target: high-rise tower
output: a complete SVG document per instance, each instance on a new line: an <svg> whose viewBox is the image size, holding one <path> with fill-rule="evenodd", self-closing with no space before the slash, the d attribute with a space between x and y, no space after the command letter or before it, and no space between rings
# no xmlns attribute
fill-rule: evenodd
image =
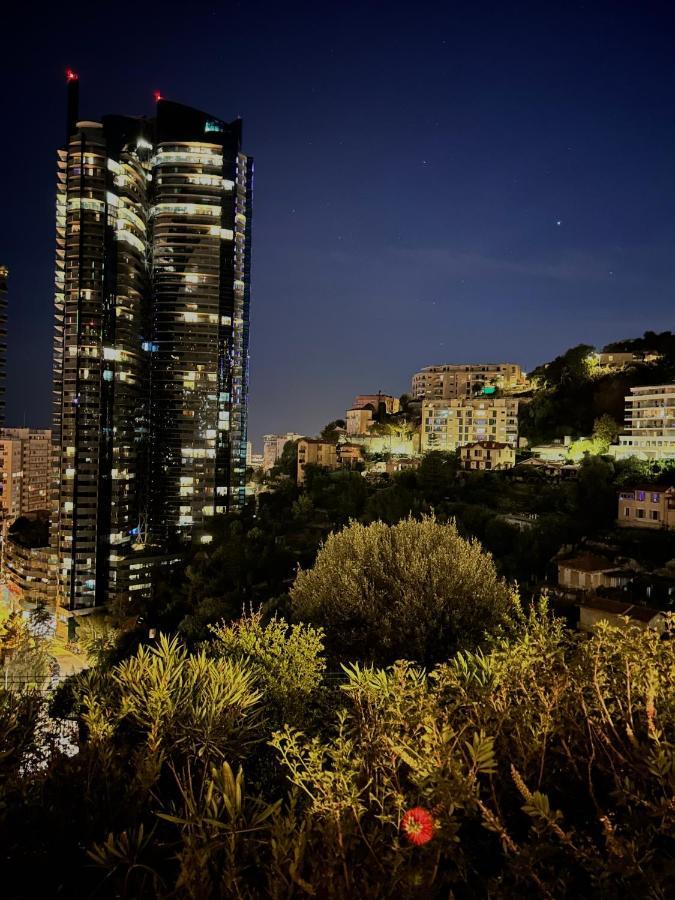
<svg viewBox="0 0 675 900"><path fill-rule="evenodd" d="M148 519L153 540L180 533L208 538L209 517L238 507L244 500L246 457L246 414L252 161L241 152L241 121L229 124L183 105L159 100L155 125L155 150L152 163L152 200L150 210L152 262L152 459Z"/></svg>
<svg viewBox="0 0 675 900"><path fill-rule="evenodd" d="M252 162L240 152L241 122L226 123L191 108L159 99L154 119L105 115L99 123L77 120L78 78L68 73L68 142L59 154L54 385L55 480L52 543L61 601L72 609L128 597L136 557L161 552L169 543L208 540L208 517L238 507L243 499L246 435L250 220Z"/></svg>
<svg viewBox="0 0 675 900"><path fill-rule="evenodd" d="M8 270L4 265L0 265L0 426L4 425L5 407L5 393L7 337L6 325L7 323L7 290Z"/></svg>

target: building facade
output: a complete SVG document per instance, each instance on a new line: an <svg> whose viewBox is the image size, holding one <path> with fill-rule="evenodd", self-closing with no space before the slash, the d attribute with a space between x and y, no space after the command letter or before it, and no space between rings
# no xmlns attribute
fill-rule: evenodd
<svg viewBox="0 0 675 900"><path fill-rule="evenodd" d="M368 433L370 427L373 423L373 412L371 408L356 407L346 411L346 435L363 435Z"/></svg>
<svg viewBox="0 0 675 900"><path fill-rule="evenodd" d="M675 528L675 488L656 485L643 485L632 489L622 490L619 494L617 523L618 527L628 527L658 530L670 530Z"/></svg>
<svg viewBox="0 0 675 900"><path fill-rule="evenodd" d="M631 394L625 398L625 432L619 436L619 450L621 455L633 455L646 459L658 460L675 458L675 384L661 385L631 388Z"/></svg>
<svg viewBox="0 0 675 900"><path fill-rule="evenodd" d="M358 409L370 406L374 414L383 413L389 415L399 412L400 408L400 400L392 395L385 394L381 393L366 395L358 395L355 399L352 408Z"/></svg>
<svg viewBox="0 0 675 900"><path fill-rule="evenodd" d="M525 386L527 382L526 376L519 365L510 363L500 364L451 364L426 367L412 377L412 394L414 399L447 400L472 398L484 392L489 393L497 389L512 389Z"/></svg>
<svg viewBox="0 0 675 900"><path fill-rule="evenodd" d="M512 445L495 441L480 441L460 447L459 453L463 468L467 470L479 471L500 470L511 468L515 465L515 450Z"/></svg>
<svg viewBox="0 0 675 900"><path fill-rule="evenodd" d="M9 537L6 541L4 549L4 573L9 589L19 597L31 603L42 604L52 603L55 599L56 590L51 563L51 555L49 547L27 547Z"/></svg>
<svg viewBox="0 0 675 900"><path fill-rule="evenodd" d="M53 494L52 549L61 603L71 609L94 606L129 594L129 555L162 552L168 542L202 540L212 515L239 507L245 497L246 417L252 161L241 153L241 122L226 123L201 111L159 99L154 119L105 115L100 122L77 120L78 77L69 72L68 139L58 158L57 240L54 358L54 409L55 481Z"/></svg>
<svg viewBox="0 0 675 900"><path fill-rule="evenodd" d="M596 354L597 364L603 368L619 370L638 363L650 363L657 362L662 356L657 352L637 353L626 351L602 351Z"/></svg>
<svg viewBox="0 0 675 900"><path fill-rule="evenodd" d="M0 501L3 517L12 520L19 516L49 509L51 500L51 458L52 450L51 431L47 429L3 428L0 432Z"/></svg>
<svg viewBox="0 0 675 900"><path fill-rule="evenodd" d="M656 609L640 605L635 605L630 602L606 598L596 597L583 602L579 606L579 621L578 626L581 631L591 632L600 623L605 622L616 627L626 628L626 619L630 620L628 624L643 629L653 629L660 633L665 630L666 618L662 612Z"/></svg>
<svg viewBox="0 0 675 900"><path fill-rule="evenodd" d="M0 426L4 425L5 417L5 390L6 372L7 332L7 308L8 278L9 274L6 266L0 264Z"/></svg>
<svg viewBox="0 0 675 900"><path fill-rule="evenodd" d="M305 477L305 469L307 465L315 465L334 470L340 467L336 444L310 438L302 438L297 445L297 484L303 484Z"/></svg>
<svg viewBox="0 0 675 900"><path fill-rule="evenodd" d="M634 572L613 564L609 559L587 553L576 557L558 561L558 586L573 592L588 592L595 591L601 588L624 588L631 582Z"/></svg>
<svg viewBox="0 0 675 900"><path fill-rule="evenodd" d="M342 468L358 468L364 459L364 453L362 445L351 443L338 443L336 450L337 460Z"/></svg>
<svg viewBox="0 0 675 900"><path fill-rule="evenodd" d="M504 443L516 448L518 441L518 400L501 399L445 400L425 400L422 405L421 452L433 450L452 451L464 445L485 441Z"/></svg>
<svg viewBox="0 0 675 900"><path fill-rule="evenodd" d="M268 434L263 436L263 470L268 471L274 466L281 456L287 443L300 440L304 435L290 432L285 434Z"/></svg>

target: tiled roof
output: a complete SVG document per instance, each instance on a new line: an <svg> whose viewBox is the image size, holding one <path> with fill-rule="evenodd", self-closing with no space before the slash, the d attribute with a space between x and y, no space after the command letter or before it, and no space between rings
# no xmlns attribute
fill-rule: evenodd
<svg viewBox="0 0 675 900"><path fill-rule="evenodd" d="M592 572L595 571L608 571L615 568L614 564L605 558L592 554L584 554L570 559L558 560L558 565L562 567L580 571Z"/></svg>
<svg viewBox="0 0 675 900"><path fill-rule="evenodd" d="M579 604L582 608L593 610L597 610L621 616L627 616L636 620L647 623L651 622L653 618L661 614L659 610L652 608L633 604L617 600L606 598L594 597L592 600Z"/></svg>

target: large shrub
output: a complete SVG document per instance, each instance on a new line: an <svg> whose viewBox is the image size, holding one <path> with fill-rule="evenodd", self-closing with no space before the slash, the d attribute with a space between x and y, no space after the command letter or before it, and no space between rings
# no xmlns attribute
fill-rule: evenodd
<svg viewBox="0 0 675 900"><path fill-rule="evenodd" d="M454 523L441 524L432 517L424 517L419 521L409 518L391 527L380 522L365 526L356 523L328 537L311 569L299 572L290 593L294 618L324 627L328 647L335 656L386 663L402 658L430 663L445 659L458 648L476 645L488 633L513 620L518 604L505 582L498 577L492 558L483 551L478 541L462 539Z"/></svg>
<svg viewBox="0 0 675 900"><path fill-rule="evenodd" d="M253 613L231 623L224 622L210 628L214 638L209 648L212 654L246 665L251 672L269 710L274 713L274 719L281 723L296 723L305 721L310 712L325 669L325 661L323 657L323 630L300 624L290 625L281 618L274 618L265 623L259 613Z"/></svg>

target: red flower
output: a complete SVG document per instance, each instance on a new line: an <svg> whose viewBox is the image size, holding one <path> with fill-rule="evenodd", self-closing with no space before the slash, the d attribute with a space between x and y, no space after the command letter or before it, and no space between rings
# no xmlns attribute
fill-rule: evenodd
<svg viewBox="0 0 675 900"><path fill-rule="evenodd" d="M420 807L416 807L407 811L404 815L401 822L401 829L407 840L411 843L418 846L426 843L432 839L434 830L434 821L431 814L425 809Z"/></svg>

